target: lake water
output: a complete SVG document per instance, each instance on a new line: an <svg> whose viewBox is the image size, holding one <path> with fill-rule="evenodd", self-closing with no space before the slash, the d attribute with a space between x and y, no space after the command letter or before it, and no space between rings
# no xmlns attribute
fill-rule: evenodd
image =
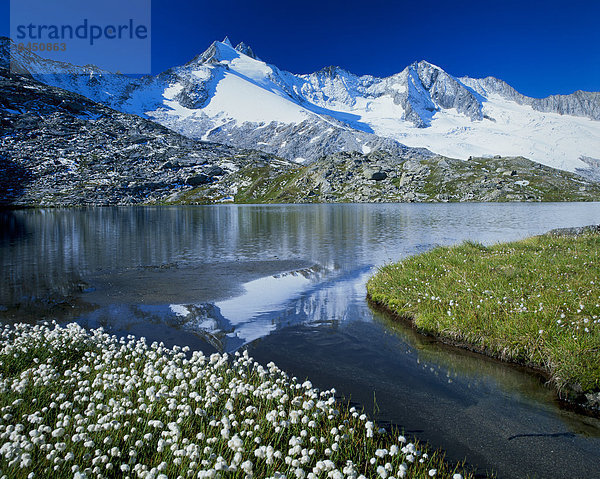
<svg viewBox="0 0 600 479"><path fill-rule="evenodd" d="M5 322L55 319L60 322L76 321L88 327L103 327L118 334L136 334L171 345L186 345L209 353L247 348L252 356L264 363L272 360L290 373L323 388L335 387L339 393L359 404L385 425L394 424L446 451L451 460L465 459L483 472L495 470L499 477L522 478L600 477L600 421L561 409L541 378L515 367L451 348L422 337L369 308L365 300L365 283L378 266L441 245L453 244L468 239L488 243L518 239L555 228L600 223L600 203L526 204L295 205L113 208L25 210L0 213L0 319Z"/></svg>

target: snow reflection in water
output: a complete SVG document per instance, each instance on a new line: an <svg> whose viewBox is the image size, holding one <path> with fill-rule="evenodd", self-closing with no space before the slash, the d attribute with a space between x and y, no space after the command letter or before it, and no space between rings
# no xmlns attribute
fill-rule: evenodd
<svg viewBox="0 0 600 479"><path fill-rule="evenodd" d="M214 347L220 351L231 352L242 346L267 335L278 327L276 319L277 313L317 282L321 275L318 268L313 268L294 271L261 278L243 284L244 294L217 303L187 304L170 304L170 310L184 321L184 328L190 331L204 333Z"/></svg>
<svg viewBox="0 0 600 479"><path fill-rule="evenodd" d="M171 346L177 344L206 352L233 351L243 346L264 363L271 360L292 374L328 388L333 386L372 411L376 394L379 419L395 423L445 449L454 461L465 458L484 469L495 468L501 477L594 477L600 457L599 421L562 411L554 402L552 392L537 379L517 369L443 347L381 317L366 305L364 284L374 267L443 244L452 244L468 239L489 243L520 238L554 228L598 223L600 203L580 204L297 205L154 208L116 208L18 211L0 214L0 224L9 225L0 235L0 316L4 321L51 319L66 322L75 320L87 327L102 326L116 335L133 334ZM309 275L272 277L279 272L301 270L319 264Z"/></svg>

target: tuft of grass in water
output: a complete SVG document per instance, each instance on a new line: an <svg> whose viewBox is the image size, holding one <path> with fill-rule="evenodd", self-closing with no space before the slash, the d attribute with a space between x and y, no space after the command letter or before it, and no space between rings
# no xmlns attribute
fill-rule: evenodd
<svg viewBox="0 0 600 479"><path fill-rule="evenodd" d="M547 372L559 393L591 393L600 391L600 234L587 234L575 237L539 236L520 241L489 246L468 242L452 247L439 247L428 252L382 268L368 281L367 288L370 299L412 322L419 330L475 349L498 358L540 368Z"/></svg>
<svg viewBox="0 0 600 479"><path fill-rule="evenodd" d="M334 399L335 390L319 391L309 382L290 378L273 363L263 367L243 352L233 356L214 354L209 357L187 348L166 348L161 344L148 345L143 338L117 338L99 330L87 331L74 324L65 326L17 324L0 328L0 478L145 478L149 479L188 478L355 478L472 478L473 474L445 462L443 454L391 432L379 429L365 414Z"/></svg>

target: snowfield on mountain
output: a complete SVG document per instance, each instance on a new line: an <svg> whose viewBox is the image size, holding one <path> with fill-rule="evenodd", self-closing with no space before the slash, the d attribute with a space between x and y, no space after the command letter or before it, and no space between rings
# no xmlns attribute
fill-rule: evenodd
<svg viewBox="0 0 600 479"><path fill-rule="evenodd" d="M581 92L538 99L526 97L502 81L491 77L482 79L458 78L425 61L416 62L391 77L357 76L338 67L328 67L312 74L298 75L283 71L259 59L248 45L241 43L235 48L226 40L214 43L203 53L186 64L153 76L136 79L104 71L92 66L79 67L43 59L30 52L17 52L14 45L5 40L3 50L11 49L12 70L30 74L39 81L75 92L124 112L146 117L189 137L223 143L245 148L252 147L298 162L315 160L325 155L345 151L369 152L379 149L395 152L410 147L428 149L434 153L465 160L472 156L522 156L551 167L572 171L592 168L598 161L600 146L600 93Z"/></svg>

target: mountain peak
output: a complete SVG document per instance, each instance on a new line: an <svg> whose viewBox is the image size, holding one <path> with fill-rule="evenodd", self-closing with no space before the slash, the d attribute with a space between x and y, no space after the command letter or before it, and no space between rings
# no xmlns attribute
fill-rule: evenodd
<svg viewBox="0 0 600 479"><path fill-rule="evenodd" d="M250 46L243 42L240 42L235 48L235 50L254 59L258 59L258 58L255 54Z"/></svg>
<svg viewBox="0 0 600 479"><path fill-rule="evenodd" d="M225 60L230 60L237 55L237 54L227 36L222 42L215 41L201 54L195 57L190 63L219 63Z"/></svg>
<svg viewBox="0 0 600 479"><path fill-rule="evenodd" d="M323 68L316 72L316 73L321 74L332 77L341 74L347 74L348 72L344 69L339 66L335 65L331 65L329 66L323 67Z"/></svg>
<svg viewBox="0 0 600 479"><path fill-rule="evenodd" d="M415 61L409 66L417 70L435 70L440 71L445 73L445 71L440 67L425 60L421 60L419 61Z"/></svg>
<svg viewBox="0 0 600 479"><path fill-rule="evenodd" d="M256 60L260 60L255 54L251 47L242 41L234 48L228 37L226 37L222 42L214 41L206 51L194 59L193 62L199 61L202 63L219 63L223 61L230 61L242 54Z"/></svg>

